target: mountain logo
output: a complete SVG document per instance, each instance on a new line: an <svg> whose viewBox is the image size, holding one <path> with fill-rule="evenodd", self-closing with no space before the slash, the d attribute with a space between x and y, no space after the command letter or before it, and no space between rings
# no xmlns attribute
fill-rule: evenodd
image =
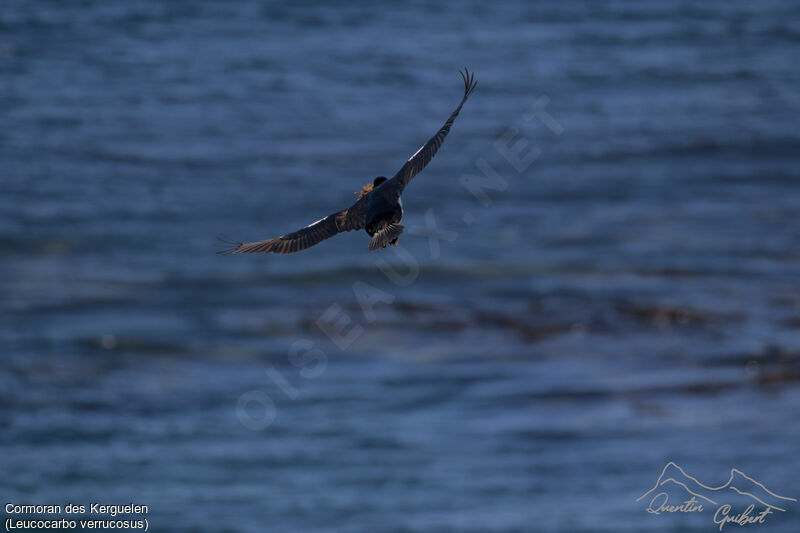
<svg viewBox="0 0 800 533"><path fill-rule="evenodd" d="M740 470L733 468L727 481L722 485L715 487L703 484L671 460L663 469L654 486L635 500L648 502L647 513L658 515L665 513L701 513L705 510L715 508L713 520L719 527L721 532L726 524L735 524L741 526L765 523L767 517L775 512L786 512L790 504L796 503L797 499L777 494Z"/></svg>

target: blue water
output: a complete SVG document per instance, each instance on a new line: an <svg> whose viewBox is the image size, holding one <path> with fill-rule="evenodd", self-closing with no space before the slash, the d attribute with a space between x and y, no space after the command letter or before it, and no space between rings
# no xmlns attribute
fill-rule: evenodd
<svg viewBox="0 0 800 533"><path fill-rule="evenodd" d="M58 2L6 0L0 6L0 348L0 498L16 504L146 503L154 531L319 532L516 531L716 531L711 513L649 515L639 498L672 460L708 485L722 485L736 467L781 495L800 499L800 224L800 74L800 5L792 2L560 2L351 4L231 2ZM217 256L217 233L248 242L285 234L350 204L354 192L378 175L391 175L443 122L460 99L459 67L474 69L480 82L438 155L404 193L406 230L398 248L369 254L364 232L340 235L298 255ZM795 502L760 525L724 529L797 532L800 504ZM477 196L462 181L487 169L501 180ZM507 155L520 142L522 162Z"/></svg>

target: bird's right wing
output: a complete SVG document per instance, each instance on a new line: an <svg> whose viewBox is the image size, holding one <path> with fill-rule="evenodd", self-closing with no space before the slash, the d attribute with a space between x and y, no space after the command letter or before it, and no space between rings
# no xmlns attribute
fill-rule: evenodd
<svg viewBox="0 0 800 533"><path fill-rule="evenodd" d="M269 252L285 254L297 252L308 248L343 231L350 231L364 228L367 202L365 196L350 207L325 217L295 232L271 239L248 243L235 243L236 247L218 253L248 253Z"/></svg>
<svg viewBox="0 0 800 533"><path fill-rule="evenodd" d="M410 182L433 158L441 146L451 127L467 99L474 90L477 84L474 78L474 73L471 73L465 68L464 72L459 71L464 82L464 93L460 103L437 133L414 153L397 173L393 178L401 185L401 189L406 187Z"/></svg>

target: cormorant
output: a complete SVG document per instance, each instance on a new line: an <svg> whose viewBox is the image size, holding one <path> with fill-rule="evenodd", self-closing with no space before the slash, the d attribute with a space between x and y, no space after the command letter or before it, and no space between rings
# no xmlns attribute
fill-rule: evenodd
<svg viewBox="0 0 800 533"><path fill-rule="evenodd" d="M442 127L435 135L417 150L391 179L381 176L376 178L356 193L359 197L352 206L327 216L298 231L275 238L249 243L234 243L236 247L219 253L240 253L271 252L284 254L297 252L310 247L341 232L365 229L371 238L368 248L370 251L385 247L389 244L396 245L404 227L398 223L402 220L403 209L400 197L404 189L417 174L430 162L441 146L461 108L477 85L473 75L466 68L463 72L459 71L464 83L464 93L461 101Z"/></svg>

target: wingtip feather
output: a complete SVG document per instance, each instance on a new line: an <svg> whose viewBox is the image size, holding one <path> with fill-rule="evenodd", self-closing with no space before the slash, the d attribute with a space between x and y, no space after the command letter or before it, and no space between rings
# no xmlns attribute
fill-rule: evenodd
<svg viewBox="0 0 800 533"><path fill-rule="evenodd" d="M470 72L468 67L464 66L463 70L459 70L459 74L460 74L464 83L464 94L467 98L474 90L477 85L477 81L475 81L475 76L474 72Z"/></svg>
<svg viewBox="0 0 800 533"><path fill-rule="evenodd" d="M223 234L217 234L217 240L227 245L231 245L230 247L220 250L215 253L218 255L226 255L238 253L238 249L242 246L241 242L231 239Z"/></svg>

